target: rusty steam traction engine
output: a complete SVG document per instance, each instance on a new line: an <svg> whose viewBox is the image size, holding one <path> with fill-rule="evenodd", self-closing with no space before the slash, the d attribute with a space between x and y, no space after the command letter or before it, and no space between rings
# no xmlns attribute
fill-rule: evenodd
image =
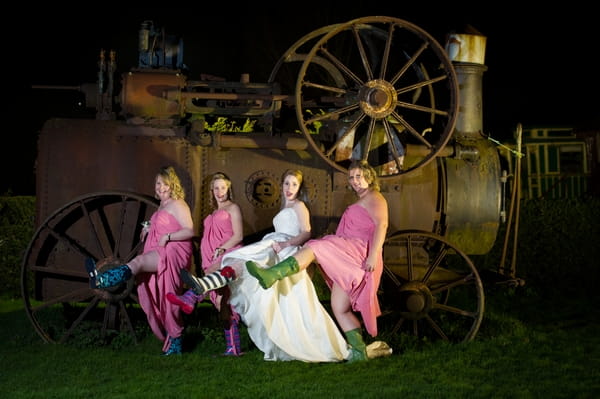
<svg viewBox="0 0 600 399"><path fill-rule="evenodd" d="M174 165L182 178L197 229L209 211L207 178L216 171L228 173L244 216L245 242L251 242L268 232L280 202L279 178L288 167L302 169L309 191L314 237L333 232L344 208L355 199L347 183L347 167L353 158L367 159L379 173L382 192L389 202L390 222L384 249L385 269L379 293L383 314L379 319L380 329L396 334L401 332L456 342L472 340L479 330L484 310L484 290L480 276L469 256L489 253L496 239L500 221L502 194L499 151L482 136L481 79L486 66L460 54L469 53L482 37L459 34L445 49L426 31L402 19L376 16L323 27L302 37L279 59L266 83L252 83L244 76L239 83L212 79L190 80L182 70L182 46L148 22L142 24L139 41L139 66L122 75L120 95L113 96L114 54L101 55L96 93L87 92L88 105L96 105L96 119L48 119L39 135L37 167L37 229L25 253L22 266L22 291L28 316L41 337L48 342L66 342L83 322L101 314L99 327L104 335L110 328L134 331L131 313L137 308L134 283L108 290L91 289L83 265L88 256L107 266L129 261L140 249L140 225L158 207L155 199L142 193L152 193L154 176L159 165ZM293 76L296 81L293 95L282 93L279 76ZM253 129L238 129L229 121L253 121ZM221 128L212 129L216 117L227 117ZM283 120L284 113L296 116Z"/></svg>

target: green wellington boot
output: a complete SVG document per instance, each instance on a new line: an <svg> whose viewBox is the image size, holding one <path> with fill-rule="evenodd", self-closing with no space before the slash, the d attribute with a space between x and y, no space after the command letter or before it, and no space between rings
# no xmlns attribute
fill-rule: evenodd
<svg viewBox="0 0 600 399"><path fill-rule="evenodd" d="M288 257L274 266L265 269L258 266L255 262L251 261L246 262L246 266L249 273L257 279L258 279L261 286L265 289L269 288L277 281L283 278L296 273L299 271L299 265L294 257Z"/></svg>
<svg viewBox="0 0 600 399"><path fill-rule="evenodd" d="M365 344L362 337L362 332L360 328L357 328L352 330L345 332L348 342L351 346L350 350L350 354L347 360L348 362L363 361L368 360L368 357Z"/></svg>

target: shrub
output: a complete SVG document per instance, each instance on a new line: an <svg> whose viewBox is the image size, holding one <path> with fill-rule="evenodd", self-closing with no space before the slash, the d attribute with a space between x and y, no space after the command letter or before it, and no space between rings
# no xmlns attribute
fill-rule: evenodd
<svg viewBox="0 0 600 399"><path fill-rule="evenodd" d="M2 292L3 297L16 298L21 296L20 287L20 276L23 256L33 235L35 219L35 197L31 196L16 196L12 197L0 197L0 292Z"/></svg>

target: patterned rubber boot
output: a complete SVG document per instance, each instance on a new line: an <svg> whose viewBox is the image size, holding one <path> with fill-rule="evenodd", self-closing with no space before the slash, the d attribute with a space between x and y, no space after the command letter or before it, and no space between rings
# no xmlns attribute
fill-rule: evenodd
<svg viewBox="0 0 600 399"><path fill-rule="evenodd" d="M363 361L368 361L368 356L366 350L366 346L363 340L362 336L362 332L360 328L356 328L356 329L345 332L348 342L351 346L349 355L347 359L348 362Z"/></svg>
<svg viewBox="0 0 600 399"><path fill-rule="evenodd" d="M226 344L226 349L222 356L240 356L242 355L240 338L239 327L238 323L235 319L231 319L230 329L224 329L225 338Z"/></svg>
<svg viewBox="0 0 600 399"><path fill-rule="evenodd" d="M182 354L182 338L180 337L172 338L174 337L168 337L169 341L169 345L168 349L164 352L163 351L162 356L165 356L178 355Z"/></svg>
<svg viewBox="0 0 600 399"><path fill-rule="evenodd" d="M247 261L246 265L248 272L258 280L263 289L267 289L273 285L277 281L283 278L296 273L299 271L299 265L297 261L294 257L289 257L269 268L261 268L259 265L252 261Z"/></svg>
<svg viewBox="0 0 600 399"><path fill-rule="evenodd" d="M119 266L97 275L96 279L96 283L98 288L108 288L116 286L122 283L127 281L132 276L132 272L128 265L124 265Z"/></svg>
<svg viewBox="0 0 600 399"><path fill-rule="evenodd" d="M225 286L236 278L235 273L232 267L227 266L219 270L209 274L201 278L195 277L187 269L181 269L180 274L183 281L192 288L197 295L203 295L209 291L216 290Z"/></svg>
<svg viewBox="0 0 600 399"><path fill-rule="evenodd" d="M190 314L194 311L196 303L200 302L204 299L204 295L196 295L192 289L188 289L183 295L179 296L172 292L167 293L166 297L169 302L176 305L180 307L185 314Z"/></svg>
<svg viewBox="0 0 600 399"><path fill-rule="evenodd" d="M94 259L90 258L86 258L85 261L85 267L87 274L88 272L90 288L97 288L97 275L98 275L95 262Z"/></svg>

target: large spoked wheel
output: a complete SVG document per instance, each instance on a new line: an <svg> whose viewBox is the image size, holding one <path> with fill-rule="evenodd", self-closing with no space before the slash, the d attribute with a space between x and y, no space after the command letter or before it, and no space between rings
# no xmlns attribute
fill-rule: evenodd
<svg viewBox="0 0 600 399"><path fill-rule="evenodd" d="M21 277L22 291L26 311L38 334L48 343L65 342L83 329L98 328L101 338L107 338L109 333L122 330L132 334L135 342L133 322L140 314L133 278L126 284L106 290L90 288L89 279L84 266L86 257L94 259L100 272L108 268L125 263L137 255L142 247L140 240L141 222L148 220L158 205L154 198L127 192L101 192L82 196L63 206L47 218L36 231L27 249L23 260Z"/></svg>
<svg viewBox="0 0 600 399"><path fill-rule="evenodd" d="M382 310L382 315L379 320L383 329L394 334L404 333L431 340L441 339L451 342L467 342L475 337L482 321L484 309L484 292L481 279L471 260L461 251L441 237L432 233L417 231L408 231L394 235L386 240L384 247L384 270L380 286L380 299Z"/></svg>
<svg viewBox="0 0 600 399"><path fill-rule="evenodd" d="M365 17L331 27L314 45L302 63L295 88L295 105L298 124L312 147L332 166L345 172L353 159L366 159L377 171L380 177L396 176L423 166L435 158L444 147L450 138L454 128L458 111L458 83L453 66L445 51L433 37L415 25L393 17ZM332 66L340 73L332 73Z"/></svg>

